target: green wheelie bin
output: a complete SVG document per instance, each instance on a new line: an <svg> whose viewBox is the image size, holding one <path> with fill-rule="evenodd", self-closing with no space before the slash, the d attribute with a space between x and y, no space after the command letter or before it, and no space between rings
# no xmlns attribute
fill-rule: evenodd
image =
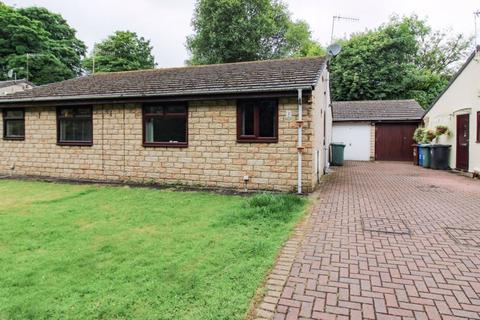
<svg viewBox="0 0 480 320"><path fill-rule="evenodd" d="M344 150L346 145L342 143L331 143L332 159L332 165L335 166L343 166L344 162Z"/></svg>

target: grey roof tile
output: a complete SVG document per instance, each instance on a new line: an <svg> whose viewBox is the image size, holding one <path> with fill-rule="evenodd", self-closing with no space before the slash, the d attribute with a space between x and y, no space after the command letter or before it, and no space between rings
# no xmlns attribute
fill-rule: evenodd
<svg viewBox="0 0 480 320"><path fill-rule="evenodd" d="M7 103L27 101L52 101L65 99L78 100L89 98L169 96L220 94L272 91L283 91L314 86L325 64L325 58L316 57L311 58L287 59L199 66L110 73L99 73L37 87L28 91L16 93L0 99L0 103Z"/></svg>
<svg viewBox="0 0 480 320"><path fill-rule="evenodd" d="M414 100L371 100L367 101L336 101L332 103L333 121L386 121L397 120L401 121L410 120L420 120L425 112L423 108Z"/></svg>

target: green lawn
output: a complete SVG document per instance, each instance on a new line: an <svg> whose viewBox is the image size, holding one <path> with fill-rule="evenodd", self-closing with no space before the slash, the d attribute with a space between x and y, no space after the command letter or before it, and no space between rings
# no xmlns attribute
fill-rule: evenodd
<svg viewBox="0 0 480 320"><path fill-rule="evenodd" d="M243 319L250 302L272 264L283 241L304 212L305 201L293 195L273 195L264 194L248 198L199 192L180 192L138 188L74 185L6 180L0 180L0 319Z"/></svg>

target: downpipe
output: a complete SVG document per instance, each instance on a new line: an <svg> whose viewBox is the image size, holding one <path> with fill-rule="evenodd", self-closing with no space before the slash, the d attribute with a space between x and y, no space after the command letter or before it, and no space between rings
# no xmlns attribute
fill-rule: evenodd
<svg viewBox="0 0 480 320"><path fill-rule="evenodd" d="M302 195L302 164L303 144L302 139L303 117L303 108L302 93L303 93L302 89L298 89L298 99L297 97L298 104L298 108L297 129L298 133L297 152L297 164L298 168L297 171L298 175L297 180L297 193Z"/></svg>

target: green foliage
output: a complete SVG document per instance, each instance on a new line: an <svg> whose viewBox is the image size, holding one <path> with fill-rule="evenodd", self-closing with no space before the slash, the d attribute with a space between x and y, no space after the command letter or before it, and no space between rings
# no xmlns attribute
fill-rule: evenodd
<svg viewBox="0 0 480 320"><path fill-rule="evenodd" d="M437 136L435 131L431 129L425 129L423 137L421 142L427 144L431 143Z"/></svg>
<svg viewBox="0 0 480 320"><path fill-rule="evenodd" d="M276 223L280 221L285 222L289 222L295 217L299 210L305 203L304 199L296 195L288 194L276 195L269 193L262 193L249 199L244 208L247 209L240 212L242 218L249 220L266 220L270 223Z"/></svg>
<svg viewBox="0 0 480 320"><path fill-rule="evenodd" d="M192 64L209 64L261 60L303 55L314 55L323 53L322 48L311 39L311 33L307 24L303 21L293 22L284 3L277 0L197 0L193 21L195 34L187 38L187 47L193 55L188 62Z"/></svg>
<svg viewBox="0 0 480 320"><path fill-rule="evenodd" d="M309 26L307 22L301 20L296 22L290 22L289 26L285 35L286 47L282 55L285 56L299 57L318 56L324 56L326 53L325 49L317 42L312 39L312 33Z"/></svg>
<svg viewBox="0 0 480 320"><path fill-rule="evenodd" d="M413 140L418 143L430 144L434 139L435 140L437 141L440 136L445 135L450 135L450 131L448 127L443 125L437 125L434 130L426 128L420 127L416 129L413 136Z"/></svg>
<svg viewBox="0 0 480 320"><path fill-rule="evenodd" d="M434 132L435 136L434 139L437 144L439 140L439 138L443 135L451 136L451 132L448 126L442 125L437 125L435 128Z"/></svg>
<svg viewBox="0 0 480 320"><path fill-rule="evenodd" d="M424 137L425 131L426 129L422 127L418 127L415 131L413 136L413 140L417 143L423 142L422 141Z"/></svg>
<svg viewBox="0 0 480 320"><path fill-rule="evenodd" d="M449 81L452 73L452 65L463 57L471 42L458 35L450 37L445 33L434 31L428 26L426 21L414 16L399 19L395 17L388 23L374 30L353 35L350 39L340 41L343 48L341 53L333 59L331 66L332 96L334 100L368 100L391 99L415 99L424 107L428 106Z"/></svg>
<svg viewBox="0 0 480 320"><path fill-rule="evenodd" d="M15 319L243 319L254 295L274 261L283 242L304 211L303 199L295 196L266 194L248 198L196 192L177 192L140 188L108 187L0 180L0 270L0 318ZM246 212L256 212L264 216L245 219ZM230 219L231 223L219 223Z"/></svg>
<svg viewBox="0 0 480 320"><path fill-rule="evenodd" d="M26 64L27 60L27 53L31 54L29 58L29 72L28 77L34 84L41 84L68 79L81 74L81 59L85 54L86 48L83 42L76 38L75 32L60 15L50 12L46 8L34 7L15 9L0 3L0 80L6 80L8 70L14 68L18 78L27 78Z"/></svg>
<svg viewBox="0 0 480 320"><path fill-rule="evenodd" d="M262 193L251 197L244 203L241 210L237 210L230 215L222 217L215 225L222 226L233 227L236 225L248 225L253 223L259 226L267 225L271 227L275 227L296 221L302 212L306 202L306 200L300 196L289 194L282 194Z"/></svg>
<svg viewBox="0 0 480 320"><path fill-rule="evenodd" d="M439 125L435 127L435 131L436 137L438 137L442 135L450 135L451 133L448 127L448 126L443 125Z"/></svg>
<svg viewBox="0 0 480 320"><path fill-rule="evenodd" d="M156 66L152 52L153 47L150 45L150 41L138 36L135 32L125 31L117 31L102 42L95 45L95 49L91 56L85 59L83 63L84 68L90 72L93 70L93 54L95 54L95 72L107 72L126 71L148 69L152 69Z"/></svg>

